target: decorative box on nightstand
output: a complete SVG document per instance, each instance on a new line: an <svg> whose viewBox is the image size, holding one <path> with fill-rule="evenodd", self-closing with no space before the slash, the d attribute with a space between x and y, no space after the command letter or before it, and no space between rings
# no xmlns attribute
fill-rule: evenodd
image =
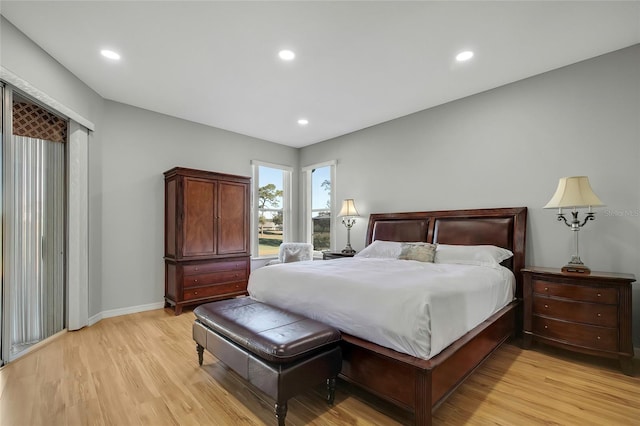
<svg viewBox="0 0 640 426"><path fill-rule="evenodd" d="M354 253L353 253L331 252L325 251L327 252L323 252L323 260L337 259L339 258L352 257L356 254Z"/></svg>
<svg viewBox="0 0 640 426"><path fill-rule="evenodd" d="M635 276L628 274L593 272L589 274L568 274L554 268L527 267L522 270L524 278L524 314L523 347L528 348L535 341L589 354L618 359L624 374L633 375L633 352L631 322L632 318L631 283L635 281Z"/></svg>

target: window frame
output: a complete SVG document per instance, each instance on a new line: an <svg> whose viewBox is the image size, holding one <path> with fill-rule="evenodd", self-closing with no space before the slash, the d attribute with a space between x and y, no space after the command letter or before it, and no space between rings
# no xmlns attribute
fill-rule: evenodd
<svg viewBox="0 0 640 426"><path fill-rule="evenodd" d="M335 250L337 236L336 226L338 222L336 218L336 191L337 187L336 182L336 178L337 160L324 161L326 162L317 163L303 167L301 170L304 177L303 195L304 205L303 211L304 217L303 222L303 238L304 242L313 244L313 221L312 219L314 210L312 204L312 171L318 168L330 166L331 191L330 198L331 207L328 210L330 211L330 251ZM323 252L314 250L314 257L321 258ZM328 209L315 209L318 211L323 211Z"/></svg>
<svg viewBox="0 0 640 426"><path fill-rule="evenodd" d="M277 255L259 256L259 209L258 205L259 199L259 167L266 167L283 171L283 207L276 209L262 209L265 211L271 211L275 212L282 211L283 219L283 242L287 242L291 239L292 225L292 183L293 167L256 160L251 160L252 172L252 190L251 243L251 253L253 259L270 259L277 258Z"/></svg>

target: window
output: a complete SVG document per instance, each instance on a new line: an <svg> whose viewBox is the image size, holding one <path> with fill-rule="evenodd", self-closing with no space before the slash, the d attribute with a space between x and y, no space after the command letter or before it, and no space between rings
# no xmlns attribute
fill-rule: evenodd
<svg viewBox="0 0 640 426"><path fill-rule="evenodd" d="M306 184L305 198L306 202L305 233L307 237L307 242L314 244L314 251L319 252L329 250L334 246L335 238L335 220L333 212L334 202L335 161L318 164L304 168Z"/></svg>
<svg viewBox="0 0 640 426"><path fill-rule="evenodd" d="M253 204L254 208L253 221L253 257L277 257L281 242L289 240L290 206L291 168L283 166L253 161Z"/></svg>

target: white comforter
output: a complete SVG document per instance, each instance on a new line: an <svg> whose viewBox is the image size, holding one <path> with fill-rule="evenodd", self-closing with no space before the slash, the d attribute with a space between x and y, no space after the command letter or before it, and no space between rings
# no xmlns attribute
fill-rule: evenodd
<svg viewBox="0 0 640 426"><path fill-rule="evenodd" d="M450 344L514 299L515 278L509 269L498 266L494 268L480 266L428 263L418 261L356 257L326 261L308 261L274 265L257 269L250 274L248 290L252 298L329 324L347 333L412 356L428 359L436 355Z"/></svg>

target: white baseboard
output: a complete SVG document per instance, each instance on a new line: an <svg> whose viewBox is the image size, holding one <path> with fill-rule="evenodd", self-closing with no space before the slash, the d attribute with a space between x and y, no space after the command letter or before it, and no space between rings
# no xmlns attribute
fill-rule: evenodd
<svg viewBox="0 0 640 426"><path fill-rule="evenodd" d="M88 322L88 326L92 325L103 319L113 317L147 311L151 310L160 309L164 307L164 302L158 302L154 303L123 308L114 309L101 312L89 318Z"/></svg>

